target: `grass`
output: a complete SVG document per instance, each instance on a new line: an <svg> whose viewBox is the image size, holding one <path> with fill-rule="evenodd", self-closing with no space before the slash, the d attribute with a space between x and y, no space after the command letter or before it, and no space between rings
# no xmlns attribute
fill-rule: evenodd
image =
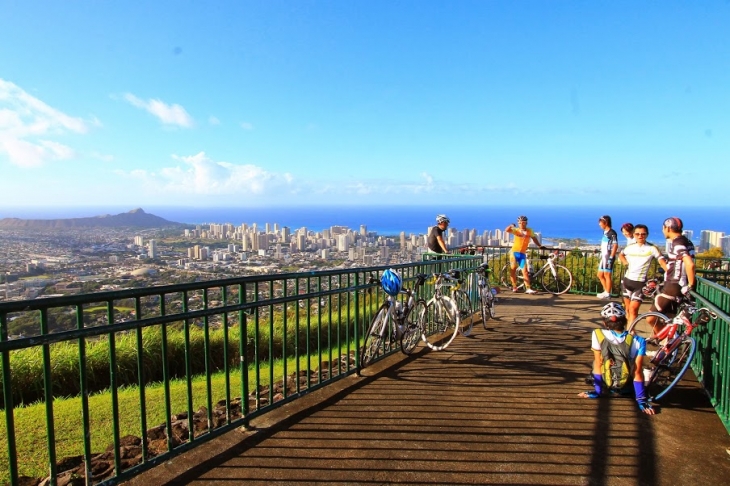
<svg viewBox="0 0 730 486"><path fill-rule="evenodd" d="M14 409L15 433L19 474L39 478L48 476L48 443L46 428L45 403L37 403ZM82 409L81 398L54 399L53 408L56 459L83 455L83 429L81 425ZM113 440L112 401L110 392L102 392L89 397L91 449L93 453L102 452ZM138 387L125 387L118 391L120 437L127 435L142 436L140 395ZM151 428L164 423L167 415L164 403L164 388L161 383L145 387L147 428ZM171 413L187 412L187 381L173 379L170 383ZM9 479L9 465L7 455L7 434L5 428L5 412L0 410L0 484L5 484ZM207 383L204 376L197 376L192 381L193 411L207 405ZM225 373L218 373L211 376L212 400L213 405L225 397ZM241 397L241 375L234 370L230 374L230 398ZM284 360L275 360L273 369L274 383L284 377ZM262 365L258 371L260 381L257 385L269 385L270 367ZM299 356L299 367L303 370L307 369L307 361L311 360L313 369L317 367L316 356ZM256 389L256 368L248 370L250 390ZM296 370L296 360L292 358L286 361L286 371L289 376ZM347 354L347 346L343 345L340 350L332 349L333 358ZM328 359L330 351L322 351L322 359Z"/></svg>

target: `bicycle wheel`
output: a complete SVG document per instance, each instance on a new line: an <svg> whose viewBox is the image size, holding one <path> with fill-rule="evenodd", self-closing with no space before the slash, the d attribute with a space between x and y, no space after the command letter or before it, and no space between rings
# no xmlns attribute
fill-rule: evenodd
<svg viewBox="0 0 730 486"><path fill-rule="evenodd" d="M389 322L389 307L387 303L384 303L375 315L371 323L365 336L363 344L360 353L360 369L364 368L375 360L380 354L382 350L382 344L384 339L389 339L386 327Z"/></svg>
<svg viewBox="0 0 730 486"><path fill-rule="evenodd" d="M400 343L402 352L407 355L411 354L420 341L425 329L425 319L427 318L426 303L424 300L418 300L415 304L414 308L409 313L401 339Z"/></svg>
<svg viewBox="0 0 730 486"><path fill-rule="evenodd" d="M480 307L482 319L483 327L487 330L487 322L490 318L494 318L496 316L495 307L495 299L493 294L489 285L488 284L480 289Z"/></svg>
<svg viewBox="0 0 730 486"><path fill-rule="evenodd" d="M570 289L573 280L571 272L564 266L556 264L554 269L549 267L545 268L541 280L544 290L555 295L560 295L566 292Z"/></svg>
<svg viewBox="0 0 730 486"><path fill-rule="evenodd" d="M637 316L632 323L629 324L627 331L632 334L640 337L646 340L647 362L655 356L660 346L658 341L655 337L656 331L669 324L672 320L661 313L652 311Z"/></svg>
<svg viewBox="0 0 730 486"><path fill-rule="evenodd" d="M674 350L666 355L655 367L652 371L649 382L648 391L651 400L660 400L681 380L689 367L696 351L696 342L694 338L686 336Z"/></svg>
<svg viewBox="0 0 730 486"><path fill-rule="evenodd" d="M459 313L459 331L462 335L467 336L471 334L473 327L473 315L474 313L472 304L468 294L462 290L457 290L452 293L452 298L456 303L457 309Z"/></svg>
<svg viewBox="0 0 730 486"><path fill-rule="evenodd" d="M505 264L500 273L500 281L504 287L509 289L513 288L512 285L510 273L510 264ZM520 289L524 287L524 277L520 268L516 268L516 276L517 288Z"/></svg>
<svg viewBox="0 0 730 486"><path fill-rule="evenodd" d="M439 351L447 348L459 332L459 314L456 303L449 296L441 296L428 302L426 309L426 323L425 327L426 331L422 336L428 347L434 350ZM446 333L446 337L442 336Z"/></svg>

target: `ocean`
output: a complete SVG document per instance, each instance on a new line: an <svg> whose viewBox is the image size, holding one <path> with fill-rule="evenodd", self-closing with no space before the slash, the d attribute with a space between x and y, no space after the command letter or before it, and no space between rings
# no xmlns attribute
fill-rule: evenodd
<svg viewBox="0 0 730 486"><path fill-rule="evenodd" d="M151 206L142 208L146 212L176 222L194 224L216 223L249 224L257 223L260 228L268 223L286 226L293 230L303 227L317 231L337 225L359 230L362 224L369 230L382 235L396 235L403 231L407 234L423 234L435 223L435 216L440 213L446 213L451 220L451 229L476 229L478 233L488 230L503 229L522 215L528 216L528 226L541 233L544 239L558 238L581 239L593 244L599 243L602 233L597 220L604 214L610 215L621 242L620 226L625 222L642 223L649 227L649 241L664 244L660 226L667 217L676 216L683 220L685 230L692 230L697 241L702 229L730 233L730 209L726 207L696 207L674 208L654 206L638 207L608 207L584 206L576 207L554 206L526 207L504 206L433 206L313 206L256 208ZM25 219L51 219L87 217L128 212L134 207L55 207L51 208L33 207L0 207L0 219L10 217Z"/></svg>

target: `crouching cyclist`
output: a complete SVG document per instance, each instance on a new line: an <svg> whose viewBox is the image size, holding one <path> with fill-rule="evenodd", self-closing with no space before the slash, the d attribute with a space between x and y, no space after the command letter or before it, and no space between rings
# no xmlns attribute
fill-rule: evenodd
<svg viewBox="0 0 730 486"><path fill-rule="evenodd" d="M601 312L605 329L595 329L592 334L592 343L591 348L594 354L592 370L594 389L578 394L582 398L598 398L612 392L626 395L634 394L640 411L650 415L655 413L648 399L643 379L642 362L646 352L646 343L644 339L638 336L632 336L626 331L627 317L624 309L619 303L611 302L603 307Z"/></svg>

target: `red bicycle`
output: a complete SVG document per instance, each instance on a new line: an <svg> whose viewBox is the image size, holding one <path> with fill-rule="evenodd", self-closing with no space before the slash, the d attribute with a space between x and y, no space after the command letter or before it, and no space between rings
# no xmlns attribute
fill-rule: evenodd
<svg viewBox="0 0 730 486"><path fill-rule="evenodd" d="M646 356L651 359L644 363L644 372L649 398L654 401L659 400L667 394L682 378L690 365L696 351L696 341L691 335L692 331L697 327L717 318L717 314L706 308L697 308L693 300L685 296L680 302L676 316L672 319L659 312L648 312L640 315L629 325L628 332L646 340Z"/></svg>

